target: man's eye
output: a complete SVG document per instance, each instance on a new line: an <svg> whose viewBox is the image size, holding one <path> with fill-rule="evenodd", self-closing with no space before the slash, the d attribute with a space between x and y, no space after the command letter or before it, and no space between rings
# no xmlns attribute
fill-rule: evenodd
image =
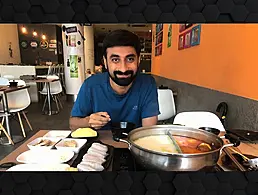
<svg viewBox="0 0 258 195"><path fill-rule="evenodd" d="M115 63L119 62L119 59L118 58L114 58L110 60Z"/></svg>
<svg viewBox="0 0 258 195"><path fill-rule="evenodd" d="M127 61L130 62L134 62L135 59L132 57L130 58L128 58Z"/></svg>

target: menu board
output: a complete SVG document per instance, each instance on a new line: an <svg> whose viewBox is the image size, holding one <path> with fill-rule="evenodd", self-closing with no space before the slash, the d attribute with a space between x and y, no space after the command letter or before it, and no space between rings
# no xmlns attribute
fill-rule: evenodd
<svg viewBox="0 0 258 195"><path fill-rule="evenodd" d="M155 56L158 56L162 54L162 50L163 36L163 24L156 24L156 28L155 39Z"/></svg>

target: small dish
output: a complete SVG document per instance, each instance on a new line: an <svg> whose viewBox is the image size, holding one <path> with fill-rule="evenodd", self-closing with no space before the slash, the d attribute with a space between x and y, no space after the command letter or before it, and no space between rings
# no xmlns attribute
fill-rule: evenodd
<svg viewBox="0 0 258 195"><path fill-rule="evenodd" d="M58 138L63 139L68 137L71 133L71 131L69 130L52 130L50 131L43 136L44 137Z"/></svg>
<svg viewBox="0 0 258 195"><path fill-rule="evenodd" d="M18 162L28 164L60 164L65 163L72 159L74 155L74 152L70 151L49 150L43 150L40 152L39 152L36 150L29 150L20 154L16 159Z"/></svg>
<svg viewBox="0 0 258 195"><path fill-rule="evenodd" d="M57 150L73 151L74 153L78 153L83 146L87 143L87 139L77 139L68 138L64 139L57 144L56 145Z"/></svg>
<svg viewBox="0 0 258 195"><path fill-rule="evenodd" d="M35 149L40 150L45 149L49 150L53 148L56 144L57 143L62 139L58 138L44 137L43 137L41 137L34 139L34 140L27 144L28 148L31 150L37 150Z"/></svg>

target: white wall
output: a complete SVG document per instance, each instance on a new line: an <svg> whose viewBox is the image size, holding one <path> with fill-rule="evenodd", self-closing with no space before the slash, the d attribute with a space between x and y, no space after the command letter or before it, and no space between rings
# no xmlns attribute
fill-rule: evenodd
<svg viewBox="0 0 258 195"><path fill-rule="evenodd" d="M19 46L18 31L17 24L0 24L0 64L5 64L10 63L17 64L21 63L20 50ZM13 55L12 59L9 54L9 42L11 42L13 54Z"/></svg>

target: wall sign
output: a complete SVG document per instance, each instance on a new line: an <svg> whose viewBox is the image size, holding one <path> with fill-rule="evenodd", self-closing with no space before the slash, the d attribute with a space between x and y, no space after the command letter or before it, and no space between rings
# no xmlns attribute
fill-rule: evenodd
<svg viewBox="0 0 258 195"><path fill-rule="evenodd" d="M57 41L55 40L50 40L50 43L57 43Z"/></svg>
<svg viewBox="0 0 258 195"><path fill-rule="evenodd" d="M28 47L28 42L24 40L23 41L22 40L20 44L23 49L27 49Z"/></svg>
<svg viewBox="0 0 258 195"><path fill-rule="evenodd" d="M56 44L49 44L49 48L56 48Z"/></svg>
<svg viewBox="0 0 258 195"><path fill-rule="evenodd" d="M66 30L67 34L72 33L78 32L77 31L77 27L75 26L73 27L67 27Z"/></svg>
<svg viewBox="0 0 258 195"><path fill-rule="evenodd" d="M46 41L41 41L40 43L40 47L43 49L47 49L48 47L48 42Z"/></svg>
<svg viewBox="0 0 258 195"><path fill-rule="evenodd" d="M38 45L37 41L32 41L31 40L30 45L32 48L37 48L38 46Z"/></svg>

